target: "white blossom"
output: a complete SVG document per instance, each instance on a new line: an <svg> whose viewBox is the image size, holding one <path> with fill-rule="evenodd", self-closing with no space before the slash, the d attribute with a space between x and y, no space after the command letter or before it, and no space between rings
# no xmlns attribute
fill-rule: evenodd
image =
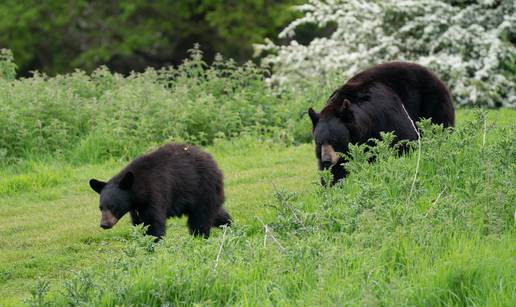
<svg viewBox="0 0 516 307"><path fill-rule="evenodd" d="M335 24L335 30L329 37L315 38L306 46L293 41L286 45L276 45L270 40L256 47L256 53L267 52L261 64L272 67L273 71L270 81L279 84L290 84L315 77L326 82L325 78L333 78L337 72L340 80L345 80L367 66L393 60L403 60L416 62L429 67L441 77L451 90L455 103L459 105L475 105L516 107L516 49L513 43L516 36L515 0L479 0L475 1L411 0L347 0L309 0L306 4L296 7L304 15L295 20L278 35L283 38L293 37L297 28L305 24L314 23L321 27L331 24Z"/></svg>

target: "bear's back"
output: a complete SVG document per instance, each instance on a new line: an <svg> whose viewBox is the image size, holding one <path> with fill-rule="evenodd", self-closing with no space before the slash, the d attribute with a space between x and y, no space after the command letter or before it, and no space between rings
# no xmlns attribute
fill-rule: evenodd
<svg viewBox="0 0 516 307"><path fill-rule="evenodd" d="M347 81L344 85L337 89L338 95L344 95L354 100L363 98L370 88L379 83L393 89L397 94L404 96L415 89L423 89L429 85L442 82L429 70L422 66L414 63L404 62L390 62L388 63L380 64L367 69L357 74Z"/></svg>
<svg viewBox="0 0 516 307"><path fill-rule="evenodd" d="M390 62L371 67L355 75L333 93L328 100L328 104L336 100L348 99L353 103L372 110L385 108L384 101L375 100L374 96L396 95L414 121L420 118L432 118L432 122L442 124L446 127L454 125L454 111L451 96L445 84L430 70L418 64L407 62ZM392 103L397 103L393 100L388 101ZM388 89L389 93L384 92Z"/></svg>
<svg viewBox="0 0 516 307"><path fill-rule="evenodd" d="M156 150L135 159L130 163L117 175L110 180L116 181L120 179L122 175L129 171L135 174L134 190L137 198L143 200L150 198L162 198L169 202L174 199L186 197L188 202L192 202L203 194L215 192L220 198L224 199L223 184L223 176L222 172L209 154L192 145L180 144L166 144Z"/></svg>
<svg viewBox="0 0 516 307"><path fill-rule="evenodd" d="M206 167L208 164L217 167L211 156L207 153L194 146L186 144L166 144L156 150L141 156L133 160L126 168L128 170L141 172L166 171L167 168L176 169L200 168L198 166ZM160 168L166 168L163 170Z"/></svg>

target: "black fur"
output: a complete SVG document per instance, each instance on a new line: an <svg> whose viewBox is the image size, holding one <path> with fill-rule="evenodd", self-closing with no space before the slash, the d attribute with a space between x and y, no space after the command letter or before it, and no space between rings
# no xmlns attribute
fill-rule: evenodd
<svg viewBox="0 0 516 307"><path fill-rule="evenodd" d="M347 153L349 143L356 144L362 144L373 138L380 138L380 132L394 132L398 140L417 140L417 134L412 125L411 119L414 123L423 118L431 118L432 123L450 127L454 126L454 109L448 89L431 71L424 67L413 63L401 62L393 62L375 66L357 74L333 93L320 113L315 112L311 107L308 112L313 125L313 134L316 145L316 153L320 170L329 168L328 162L321 161L321 145L330 144L337 152ZM343 158L339 158L338 163L330 168L334 178L333 184L348 175L341 164L346 162ZM410 116L410 121L407 117L402 104Z"/></svg>
<svg viewBox="0 0 516 307"><path fill-rule="evenodd" d="M94 179L90 180L90 186L100 194L100 210L109 210L118 220L129 211L134 225L142 223L148 227L148 234L160 238L166 234L166 218L188 215L188 226L191 234L209 237L211 227L231 224L231 216L223 209L224 195L223 174L209 154L194 146L178 144L169 144L163 146L155 151L135 159L118 174L105 183Z"/></svg>

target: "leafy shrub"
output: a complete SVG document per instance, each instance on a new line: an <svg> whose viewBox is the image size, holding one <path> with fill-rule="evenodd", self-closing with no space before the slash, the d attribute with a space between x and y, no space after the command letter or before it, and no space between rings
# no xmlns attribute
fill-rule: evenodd
<svg viewBox="0 0 516 307"><path fill-rule="evenodd" d="M203 61L201 52L197 47L191 50L191 57L177 68L167 68L157 71L152 69L125 77L110 72L102 66L90 75L80 71L51 78L37 73L31 78L16 80L0 77L0 156L7 162L25 158L41 158L50 155L67 159L76 163L97 161L112 157L119 159L129 158L159 144L169 141L183 141L202 145L211 144L215 138L233 138L247 133L261 139L270 138L287 143L306 141L310 138L308 124L301 116L306 109L307 100L302 94L290 93L273 93L264 81L265 71L250 63L239 67L231 60L225 61L219 56L210 67ZM9 60L4 60L1 67L9 67Z"/></svg>

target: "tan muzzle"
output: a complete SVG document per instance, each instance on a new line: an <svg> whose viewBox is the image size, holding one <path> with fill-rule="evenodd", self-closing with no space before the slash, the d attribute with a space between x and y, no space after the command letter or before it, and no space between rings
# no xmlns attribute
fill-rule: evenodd
<svg viewBox="0 0 516 307"><path fill-rule="evenodd" d="M327 144L323 144L321 148L321 161L325 164L331 164L332 166L336 164L338 160L338 156L334 149L331 145Z"/></svg>
<svg viewBox="0 0 516 307"><path fill-rule="evenodd" d="M118 219L113 215L111 211L107 210L103 210L102 212L102 216L100 224L100 228L101 227L105 229L109 229L111 228L117 223Z"/></svg>

